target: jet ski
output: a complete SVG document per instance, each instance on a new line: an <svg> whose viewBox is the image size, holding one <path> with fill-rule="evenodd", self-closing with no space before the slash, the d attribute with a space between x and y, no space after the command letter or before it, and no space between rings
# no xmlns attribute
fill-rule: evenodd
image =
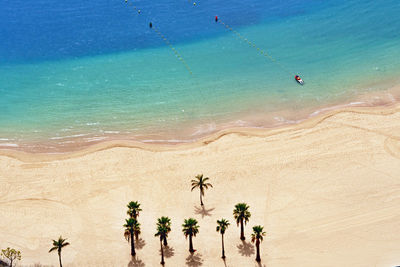
<svg viewBox="0 0 400 267"><path fill-rule="evenodd" d="M297 75L296 74L295 79L299 84L304 85L304 81L300 78L301 77Z"/></svg>

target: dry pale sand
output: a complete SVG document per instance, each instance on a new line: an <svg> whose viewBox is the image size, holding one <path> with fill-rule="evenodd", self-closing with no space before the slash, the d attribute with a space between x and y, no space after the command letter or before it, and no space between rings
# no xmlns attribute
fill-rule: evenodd
<svg viewBox="0 0 400 267"><path fill-rule="evenodd" d="M172 230L166 266L225 266L220 257L221 238L215 230L216 220L224 217L233 222L226 234L226 266L256 266L254 248L249 242L252 225L263 224L268 235L262 244L262 266L400 266L400 107L389 109L349 109L330 113L293 127L271 131L235 129L223 132L195 144L175 147L145 146L127 142L102 144L84 151L68 155L32 155L8 151L3 151L0 157L0 248L11 246L21 250L23 256L22 265L44 264L57 265L57 254L48 254L52 239L62 234L72 244L63 251L64 266L159 266L159 241L154 236L156 218L165 215L172 217ZM136 258L131 261L128 243L124 240L122 225L126 216L126 205L131 199L142 202L143 212L139 215L143 231ZM232 212L234 204L244 201L250 205L252 216L246 228L247 241L243 244L239 239L239 230L233 221ZM189 258L188 244L181 232L181 223L188 217L198 218L201 231L194 240L194 246L199 251ZM190 179L199 172L211 177L214 188L206 192L204 210L200 209L198 192L190 192Z"/></svg>

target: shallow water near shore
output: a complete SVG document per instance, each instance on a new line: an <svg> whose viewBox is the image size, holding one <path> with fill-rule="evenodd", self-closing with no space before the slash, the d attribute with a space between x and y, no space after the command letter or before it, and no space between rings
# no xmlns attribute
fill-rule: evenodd
<svg viewBox="0 0 400 267"><path fill-rule="evenodd" d="M169 143L190 142L220 129L232 127L274 127L301 121L325 108L338 105L367 106L382 105L399 101L398 90L386 91L399 83L400 37L395 33L400 26L399 5L396 1L378 1L373 3L358 0L354 1L291 1L287 3L252 1L245 4L235 0L229 7L215 1L194 6L188 3L172 4L165 0L155 4L140 2L142 13L138 15L122 1L106 3L83 3L76 1L66 4L50 4L46 1L24 4L24 10L18 9L18 2L5 4L3 26L15 25L0 33L6 41L0 45L0 54L3 60L0 65L0 147L33 151L57 152L106 140L121 139ZM230 25L246 38L273 57L279 65L268 59L212 19L216 13L224 23ZM192 76L169 47L147 26L148 20L152 22L171 42L192 71ZM26 16L36 9L46 7L35 22L27 22ZM307 84L301 87L293 80L294 74L300 74ZM67 21L55 14L64 14L67 9L71 14ZM85 16L90 23L83 24L81 16ZM38 39L32 29L44 36ZM18 36L25 38L18 42Z"/></svg>

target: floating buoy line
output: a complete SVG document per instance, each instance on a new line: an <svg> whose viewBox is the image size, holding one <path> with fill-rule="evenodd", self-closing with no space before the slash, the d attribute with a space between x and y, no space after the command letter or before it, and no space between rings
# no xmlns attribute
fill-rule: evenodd
<svg viewBox="0 0 400 267"><path fill-rule="evenodd" d="M235 34L236 37L240 40L246 43L252 48L256 49L259 53L259 54L263 56L278 66L284 71L290 75L297 76L298 78L298 75L294 74L289 70L285 66L270 55L265 51L259 47L254 43L234 29L229 25L223 21L217 16L215 18L215 22L225 26L223 27Z"/></svg>
<svg viewBox="0 0 400 267"><path fill-rule="evenodd" d="M159 28L154 26L152 22L149 22L149 28L155 31L156 33L164 42L171 50L179 61L182 63L189 73L191 75L193 75L193 73L191 69L182 56L173 45L167 38L160 30ZM142 12L139 8L132 3L132 1L126 0L125 0L125 4L126 3L130 6L136 11L139 16Z"/></svg>

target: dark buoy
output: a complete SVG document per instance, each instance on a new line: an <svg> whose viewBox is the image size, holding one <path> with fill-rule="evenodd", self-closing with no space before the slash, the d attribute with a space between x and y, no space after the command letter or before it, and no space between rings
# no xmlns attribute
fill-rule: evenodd
<svg viewBox="0 0 400 267"><path fill-rule="evenodd" d="M218 22L218 16L215 16L215 22Z"/></svg>
<svg viewBox="0 0 400 267"><path fill-rule="evenodd" d="M149 23L149 24L150 29L151 28L153 27L152 22Z"/></svg>

